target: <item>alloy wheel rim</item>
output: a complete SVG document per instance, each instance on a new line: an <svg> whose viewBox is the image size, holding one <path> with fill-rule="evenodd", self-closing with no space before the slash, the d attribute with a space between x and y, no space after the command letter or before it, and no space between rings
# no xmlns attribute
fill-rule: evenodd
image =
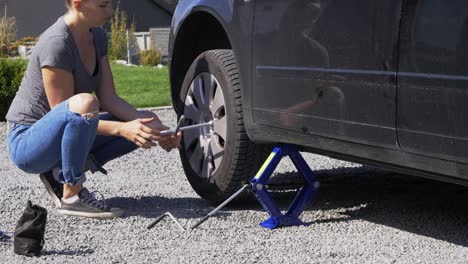
<svg viewBox="0 0 468 264"><path fill-rule="evenodd" d="M191 83L185 100L184 115L190 124L196 124L213 121L213 128L206 127L189 130L183 132L184 150L187 155L192 170L205 179L210 179L218 170L222 162L224 154L224 149L227 144L227 122L224 95L220 85L215 76L208 72L204 72L197 75Z"/></svg>

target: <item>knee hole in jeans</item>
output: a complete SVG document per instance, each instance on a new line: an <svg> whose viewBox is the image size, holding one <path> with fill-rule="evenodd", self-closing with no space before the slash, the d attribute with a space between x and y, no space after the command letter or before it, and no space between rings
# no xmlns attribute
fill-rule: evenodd
<svg viewBox="0 0 468 264"><path fill-rule="evenodd" d="M99 114L99 104L97 100L93 95L86 93L80 93L70 98L68 105L70 111L82 116L86 120L93 119L97 119Z"/></svg>

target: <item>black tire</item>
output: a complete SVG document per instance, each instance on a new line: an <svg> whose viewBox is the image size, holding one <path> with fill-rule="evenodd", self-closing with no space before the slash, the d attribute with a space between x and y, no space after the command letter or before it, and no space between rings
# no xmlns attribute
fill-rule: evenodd
<svg viewBox="0 0 468 264"><path fill-rule="evenodd" d="M203 198L213 202L218 202L225 199L240 188L242 184L251 179L254 175L263 156L258 156L257 146L251 142L246 133L244 125L241 92L241 84L235 56L232 50L211 50L200 54L192 64L187 73L184 80L180 96L186 100L193 80L198 76L205 73L211 74L218 82L224 98L224 113L226 118L226 141L224 147L224 154L221 162L210 178L207 178L196 172L190 163L189 156L190 155L187 144L183 138L180 154L184 170L188 180L195 191Z"/></svg>

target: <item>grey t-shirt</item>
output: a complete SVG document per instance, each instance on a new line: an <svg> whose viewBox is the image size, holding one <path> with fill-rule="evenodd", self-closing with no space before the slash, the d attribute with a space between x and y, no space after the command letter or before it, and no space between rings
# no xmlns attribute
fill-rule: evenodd
<svg viewBox="0 0 468 264"><path fill-rule="evenodd" d="M89 74L82 63L79 52L72 35L62 16L40 36L39 40L33 50L25 73L18 91L12 103L6 116L6 120L21 124L32 125L48 113L51 109L48 102L44 87L41 68L47 66L59 68L71 72L74 78L74 94L83 93L89 93L95 91L99 86L102 75L101 70L101 60L103 56L107 55L107 39L105 31L101 28L92 28L96 50L96 68L93 74Z"/></svg>

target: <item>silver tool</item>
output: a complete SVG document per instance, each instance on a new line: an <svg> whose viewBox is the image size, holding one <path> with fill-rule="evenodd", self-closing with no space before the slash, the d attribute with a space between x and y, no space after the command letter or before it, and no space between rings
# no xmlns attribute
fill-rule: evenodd
<svg viewBox="0 0 468 264"><path fill-rule="evenodd" d="M186 231L184 227L179 223L171 213L167 212L161 215L156 219L149 225L147 227L148 230L152 228L163 219L167 216L169 216L178 226L182 231Z"/></svg>
<svg viewBox="0 0 468 264"><path fill-rule="evenodd" d="M152 228L158 223L165 217L168 216L178 225L181 230L186 231L191 231L198 227L200 225L207 220L207 219L215 214L226 205L240 194L246 189L251 188L251 184L245 184L244 186L226 200L220 205L209 213L209 214L205 216L199 221L190 227L190 228L186 229L180 225L178 221L173 217L171 213L167 212L163 214L157 218L149 225L147 227L148 230Z"/></svg>
<svg viewBox="0 0 468 264"><path fill-rule="evenodd" d="M212 127L213 125L213 121L209 121L209 122L192 125L188 126L184 126L182 127L183 122L185 119L186 118L182 115L176 127L168 130L160 131L160 134L163 135L173 135L178 133L178 131L183 131L192 129L205 127L209 126Z"/></svg>
<svg viewBox="0 0 468 264"><path fill-rule="evenodd" d="M207 220L210 217L216 213L221 209L227 204L235 198L240 194L246 189L251 186L249 185L251 184L245 184L244 186L231 196L225 201L220 205L209 213L209 214L204 217L199 221L193 225L190 229L191 230L195 229L197 227Z"/></svg>

